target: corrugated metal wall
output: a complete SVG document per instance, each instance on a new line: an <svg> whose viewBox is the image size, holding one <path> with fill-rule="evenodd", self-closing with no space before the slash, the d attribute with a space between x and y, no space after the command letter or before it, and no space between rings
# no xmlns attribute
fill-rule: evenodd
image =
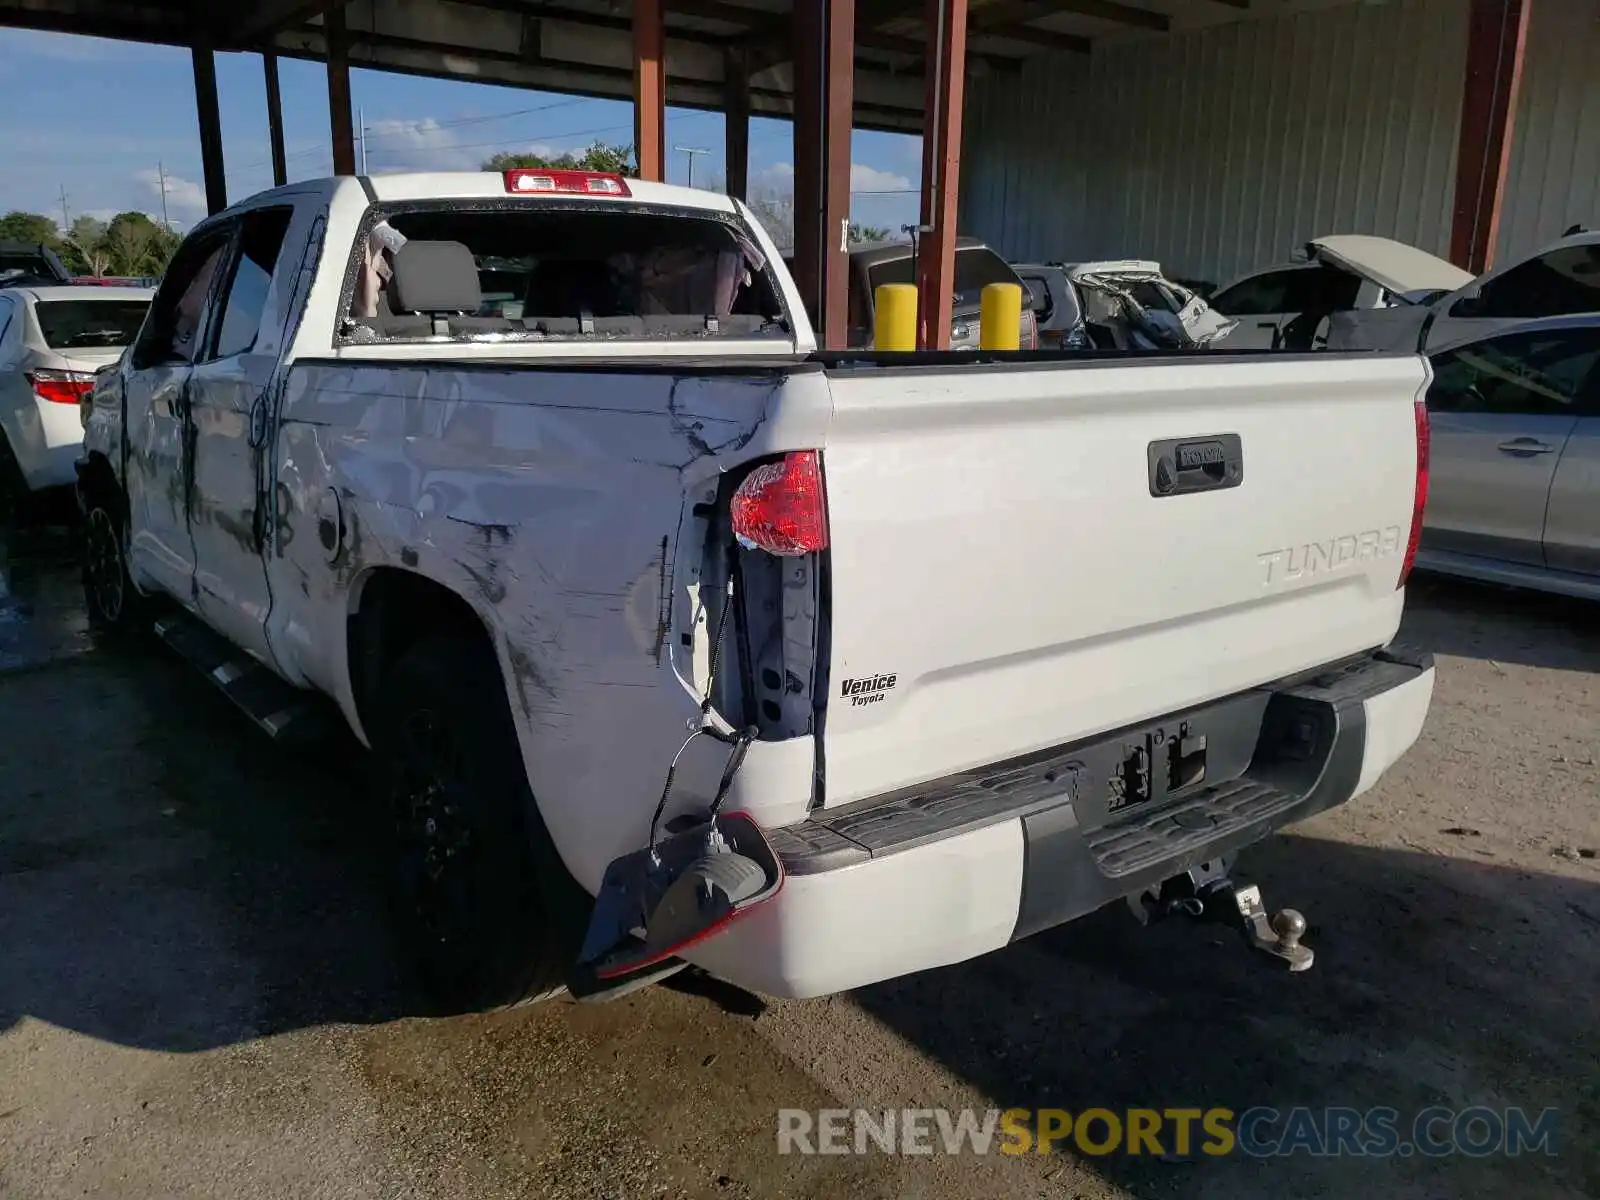
<svg viewBox="0 0 1600 1200"><path fill-rule="evenodd" d="M1466 0L1389 0L1242 22L1097 49L1091 58L1060 56L1033 62L1019 77L989 76L970 86L963 161L962 228L994 241L1015 258L1157 257L1171 273L1217 280L1287 256L1307 238L1328 232L1373 233L1395 237L1443 254L1448 248L1457 127L1466 36Z"/></svg>
<svg viewBox="0 0 1600 1200"><path fill-rule="evenodd" d="M1501 220L1499 253L1519 257L1556 238L1573 223L1600 228L1600 0L1533 0L1512 156Z"/></svg>

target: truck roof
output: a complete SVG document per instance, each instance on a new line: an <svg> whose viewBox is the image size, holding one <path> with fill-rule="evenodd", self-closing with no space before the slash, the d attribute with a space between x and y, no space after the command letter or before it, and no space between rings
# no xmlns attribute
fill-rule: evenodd
<svg viewBox="0 0 1600 1200"><path fill-rule="evenodd" d="M502 172L406 172L363 177L343 176L301 180L252 195L201 223L206 224L235 211L263 206L281 197L311 193L331 198L349 191L359 196L367 185L378 202L503 199L516 195L551 195L508 192ZM598 206L616 203L643 203L725 214L734 214L733 200L721 193L626 178L627 197L562 192L554 194L567 201L589 201Z"/></svg>
<svg viewBox="0 0 1600 1200"><path fill-rule="evenodd" d="M419 172L368 176L373 192L379 201L395 201L441 199L488 199L505 198L509 195L504 176L498 172ZM560 193L562 199L589 199L597 205L631 201L731 214L735 210L729 197L720 193L629 178L624 180L629 197ZM343 181L359 186L358 180Z"/></svg>

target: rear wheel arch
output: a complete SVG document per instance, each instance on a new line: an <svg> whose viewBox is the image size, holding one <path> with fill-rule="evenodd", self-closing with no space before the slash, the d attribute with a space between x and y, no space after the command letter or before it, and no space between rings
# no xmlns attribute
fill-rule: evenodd
<svg viewBox="0 0 1600 1200"><path fill-rule="evenodd" d="M120 509L126 508L122 485L114 467L105 454L99 451L91 451L79 465L77 471L79 492L85 499L114 500Z"/></svg>
<svg viewBox="0 0 1600 1200"><path fill-rule="evenodd" d="M362 726L370 738L383 676L414 645L433 636L453 635L482 644L498 663L495 636L485 619L461 594L429 576L405 568L381 566L364 573L351 588L347 633L347 664L351 691Z"/></svg>
<svg viewBox="0 0 1600 1200"><path fill-rule="evenodd" d="M426 712L431 698L446 725L453 725L470 753L472 781L481 788L464 797L477 836L488 835L492 844L519 837L515 855L508 844L492 846L493 870L476 884L521 900L502 912L493 905L479 914L483 922L510 922L520 934L507 944L494 943L486 960L456 964L488 988L477 995L439 996L452 1006L493 1007L551 994L574 959L592 901L572 877L545 826L524 765L506 673L492 626L460 593L428 576L402 568L378 567L357 580L351 592L348 649L351 688L363 730L373 749L378 786L389 816L394 816L394 765L404 761L409 714ZM454 970L428 967L427 939L413 944L436 993Z"/></svg>

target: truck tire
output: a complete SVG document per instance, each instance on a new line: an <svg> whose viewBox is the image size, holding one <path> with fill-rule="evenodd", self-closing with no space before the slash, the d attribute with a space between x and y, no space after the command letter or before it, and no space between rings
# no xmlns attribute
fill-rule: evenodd
<svg viewBox="0 0 1600 1200"><path fill-rule="evenodd" d="M403 952L429 1000L449 1013L504 1008L545 998L560 991L577 949L581 918L574 911L576 885L561 862L539 815L528 783L499 668L487 643L481 638L445 637L424 640L407 650L384 677L373 736L377 796L389 833L396 916Z"/></svg>
<svg viewBox="0 0 1600 1200"><path fill-rule="evenodd" d="M82 574L87 611L92 625L107 632L128 633L145 626L150 607L148 600L138 592L129 573L126 560L124 506L119 492L106 485L99 485L86 492L82 538L83 561Z"/></svg>

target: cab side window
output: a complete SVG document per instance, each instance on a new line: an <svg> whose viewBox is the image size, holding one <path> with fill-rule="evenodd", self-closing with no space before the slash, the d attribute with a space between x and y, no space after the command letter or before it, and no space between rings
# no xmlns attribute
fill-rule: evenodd
<svg viewBox="0 0 1600 1200"><path fill-rule="evenodd" d="M273 278L293 213L292 207L255 210L245 215L241 223L238 252L220 309L214 351L209 357L219 359L250 352L258 340Z"/></svg>
<svg viewBox="0 0 1600 1200"><path fill-rule="evenodd" d="M219 230L187 242L179 249L152 304L150 315L129 362L135 370L167 364L192 364L198 355L208 301L227 253L230 238L226 231Z"/></svg>

